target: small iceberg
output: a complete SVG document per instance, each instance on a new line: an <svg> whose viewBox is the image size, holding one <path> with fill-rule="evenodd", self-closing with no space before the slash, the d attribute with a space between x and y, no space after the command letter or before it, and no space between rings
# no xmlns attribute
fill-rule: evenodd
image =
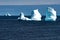
<svg viewBox="0 0 60 40"><path fill-rule="evenodd" d="M48 9L46 13L46 16L45 21L56 21L57 17L56 14L56 10L55 12L54 8L50 7L48 7Z"/></svg>
<svg viewBox="0 0 60 40"><path fill-rule="evenodd" d="M26 17L25 17L23 12L22 11L20 17L18 17L18 19L25 20L32 20L30 19Z"/></svg>
<svg viewBox="0 0 60 40"><path fill-rule="evenodd" d="M8 13L3 16L12 16L10 15L12 14Z"/></svg>
<svg viewBox="0 0 60 40"><path fill-rule="evenodd" d="M31 18L25 17L23 12L22 11L20 17L17 18L23 20L33 21L31 20L36 21L41 21L41 17L42 17L38 10L39 9L36 9L32 11L32 15Z"/></svg>

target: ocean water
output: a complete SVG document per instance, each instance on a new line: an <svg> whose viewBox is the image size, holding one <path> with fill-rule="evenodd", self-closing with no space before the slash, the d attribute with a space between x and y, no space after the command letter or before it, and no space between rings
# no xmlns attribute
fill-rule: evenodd
<svg viewBox="0 0 60 40"><path fill-rule="evenodd" d="M41 5L43 6L39 5L41 6L37 5L38 6L34 5L36 6L31 5L33 6L29 5L31 6L25 6L27 5L23 6L19 5L21 6L18 5L17 6L15 5L11 5L13 6L9 5L11 6L2 5L4 6L0 6L0 13L2 16L0 16L0 40L60 40L60 16L57 17L57 20L55 21L47 21L43 20L45 19L45 16L42 17L42 21L27 21L17 20L18 16L19 16L18 13L20 13L22 10L25 14L26 13L25 15L27 15L27 17L30 17L31 14L28 14L29 13L34 9L36 8L40 8L38 9L41 10L41 12L44 13L46 9L49 5ZM59 5L53 5L55 6L51 5L50 6L54 7L57 11L58 16L60 11L59 10ZM3 16L6 12L8 12L12 14L14 16ZM44 15L45 15L45 14L41 14ZM18 9L19 9L19 10L18 11ZM43 12L42 11L43 10ZM28 16L28 15L29 15L29 16Z"/></svg>
<svg viewBox="0 0 60 40"><path fill-rule="evenodd" d="M0 5L0 15L5 15L6 13L10 13L11 15L18 16L22 11L25 15L29 16L27 15L31 15L32 10L37 9L39 9L39 13L40 11L41 15L45 15L48 7L52 7L53 8L57 11L57 15L60 15L60 5Z"/></svg>
<svg viewBox="0 0 60 40"><path fill-rule="evenodd" d="M17 20L17 17L19 16L10 16L12 17L4 16L0 16L0 40L60 40L60 16L57 17L59 18L55 21L44 21L45 16L42 17L43 20L41 21L27 21Z"/></svg>

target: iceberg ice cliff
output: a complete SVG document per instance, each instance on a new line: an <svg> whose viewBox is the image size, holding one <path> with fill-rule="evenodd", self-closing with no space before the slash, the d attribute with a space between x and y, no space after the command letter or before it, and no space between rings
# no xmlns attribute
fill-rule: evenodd
<svg viewBox="0 0 60 40"><path fill-rule="evenodd" d="M31 20L40 21L41 21L41 17L42 17L38 10L39 9L36 9L32 11L32 13Z"/></svg>
<svg viewBox="0 0 60 40"><path fill-rule="evenodd" d="M57 17L56 14L56 10L55 12L54 8L48 7L48 9L46 15L45 21L56 21Z"/></svg>

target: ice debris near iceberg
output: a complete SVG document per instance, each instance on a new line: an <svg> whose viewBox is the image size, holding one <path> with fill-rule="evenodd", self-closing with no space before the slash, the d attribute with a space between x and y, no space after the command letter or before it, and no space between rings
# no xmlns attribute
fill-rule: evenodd
<svg viewBox="0 0 60 40"><path fill-rule="evenodd" d="M32 20L37 21L41 21L41 17L42 17L38 10L39 9L36 9L32 11L31 21Z"/></svg>
<svg viewBox="0 0 60 40"><path fill-rule="evenodd" d="M20 17L18 17L18 19L25 20L33 21L31 20L36 21L41 21L41 15L38 10L39 9L36 9L32 11L32 15L31 18L25 17L23 12L22 11Z"/></svg>
<svg viewBox="0 0 60 40"><path fill-rule="evenodd" d="M54 8L48 7L48 9L46 15L45 21L56 21L57 17L56 14L56 10L55 12Z"/></svg>

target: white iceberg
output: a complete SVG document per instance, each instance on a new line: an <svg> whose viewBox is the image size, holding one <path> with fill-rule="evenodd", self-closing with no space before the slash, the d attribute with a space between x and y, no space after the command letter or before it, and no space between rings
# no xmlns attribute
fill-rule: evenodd
<svg viewBox="0 0 60 40"><path fill-rule="evenodd" d="M11 16L11 14L10 13L6 13L5 16Z"/></svg>
<svg viewBox="0 0 60 40"><path fill-rule="evenodd" d="M57 17L56 14L56 10L55 12L54 8L48 7L48 12L47 10L45 21L56 21Z"/></svg>
<svg viewBox="0 0 60 40"><path fill-rule="evenodd" d="M18 17L18 19L25 20L33 21L31 20L36 21L41 21L41 15L38 10L37 8L36 10L34 10L33 9L31 18L25 17L23 12L22 11L20 17Z"/></svg>
<svg viewBox="0 0 60 40"><path fill-rule="evenodd" d="M26 17L25 17L23 12L22 11L20 17L18 17L18 19L25 20L32 20L30 19Z"/></svg>
<svg viewBox="0 0 60 40"><path fill-rule="evenodd" d="M42 17L38 10L39 9L36 9L32 11L32 15L31 20L40 21L41 21L41 17Z"/></svg>

